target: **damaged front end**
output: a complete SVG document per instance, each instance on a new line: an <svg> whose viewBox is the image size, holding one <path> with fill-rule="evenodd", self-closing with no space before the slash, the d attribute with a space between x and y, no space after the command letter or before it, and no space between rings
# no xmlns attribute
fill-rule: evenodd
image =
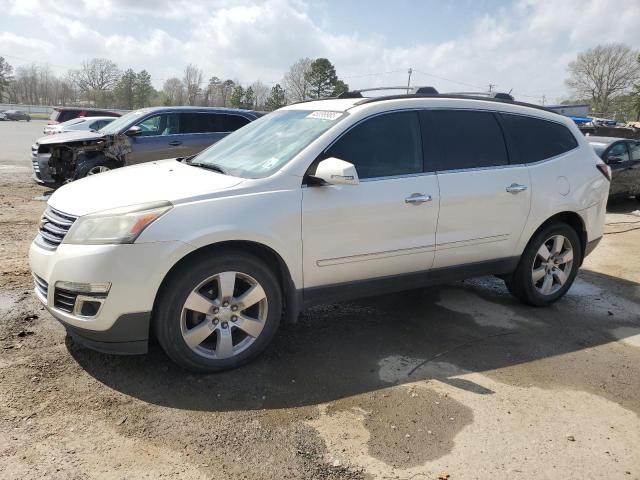
<svg viewBox="0 0 640 480"><path fill-rule="evenodd" d="M84 177L91 166L98 166L107 162L114 167L125 166L127 154L131 152L130 138L123 134L105 135L96 135L91 138L75 138L71 135L64 139L62 134L57 138L43 137L32 146L32 163L34 171L34 180L38 183L55 188L74 180Z"/></svg>

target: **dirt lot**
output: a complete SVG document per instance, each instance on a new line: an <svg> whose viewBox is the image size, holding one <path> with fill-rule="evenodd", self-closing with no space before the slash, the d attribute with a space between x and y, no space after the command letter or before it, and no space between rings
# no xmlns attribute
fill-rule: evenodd
<svg viewBox="0 0 640 480"><path fill-rule="evenodd" d="M30 182L29 146L45 122L22 123L0 122L0 473L2 478L19 478L358 479L515 478L640 479L640 217L628 214L640 206L634 201L612 204L605 239L585 264L578 280L566 298L547 310L518 305L498 279L486 278L354 302L309 309L298 324L284 328L273 345L257 362L233 372L204 376L191 375L172 365L156 345L147 356L115 357L84 350L65 338L64 329L39 305L33 295L26 253L45 203L33 199L45 191Z"/></svg>

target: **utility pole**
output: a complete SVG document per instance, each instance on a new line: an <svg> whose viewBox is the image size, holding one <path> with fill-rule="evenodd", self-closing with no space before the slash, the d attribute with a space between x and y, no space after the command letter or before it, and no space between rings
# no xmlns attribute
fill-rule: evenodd
<svg viewBox="0 0 640 480"><path fill-rule="evenodd" d="M546 97L543 93L542 98L542 105L544 106L546 103Z"/></svg>
<svg viewBox="0 0 640 480"><path fill-rule="evenodd" d="M489 93L492 93L493 91L493 87L497 86L496 84L490 83L489 82L488 89Z"/></svg>
<svg viewBox="0 0 640 480"><path fill-rule="evenodd" d="M408 75L407 92L405 93L409 94L410 86L411 77L412 73L412 68L409 68L408 71Z"/></svg>

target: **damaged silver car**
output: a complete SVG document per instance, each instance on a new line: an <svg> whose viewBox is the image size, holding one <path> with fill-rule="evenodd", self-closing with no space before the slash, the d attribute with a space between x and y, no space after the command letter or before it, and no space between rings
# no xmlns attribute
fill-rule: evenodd
<svg viewBox="0 0 640 480"><path fill-rule="evenodd" d="M31 157L34 173L33 178L37 183L54 188L74 180L120 167L167 158L187 157L198 153L230 133L258 118L262 113L249 110L199 107L158 107L137 110L120 117L96 132L72 132L39 138L32 146Z"/></svg>

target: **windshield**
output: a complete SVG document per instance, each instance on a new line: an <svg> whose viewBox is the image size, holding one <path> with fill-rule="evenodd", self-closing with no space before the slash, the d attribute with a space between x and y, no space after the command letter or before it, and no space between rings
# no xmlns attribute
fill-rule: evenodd
<svg viewBox="0 0 640 480"><path fill-rule="evenodd" d="M601 156L606 148L607 146L607 144L603 143L598 143L592 142L594 143L590 143L590 144L594 149L598 156Z"/></svg>
<svg viewBox="0 0 640 480"><path fill-rule="evenodd" d="M208 148L191 161L195 164L215 165L232 175L249 178L264 178L279 169L310 143L335 124L346 114L340 112L320 111L282 110L269 114L245 126Z"/></svg>
<svg viewBox="0 0 640 480"><path fill-rule="evenodd" d="M138 111L130 112L118 118L112 122L98 130L101 134L115 134L119 133L122 129L142 116L148 112L140 110Z"/></svg>

